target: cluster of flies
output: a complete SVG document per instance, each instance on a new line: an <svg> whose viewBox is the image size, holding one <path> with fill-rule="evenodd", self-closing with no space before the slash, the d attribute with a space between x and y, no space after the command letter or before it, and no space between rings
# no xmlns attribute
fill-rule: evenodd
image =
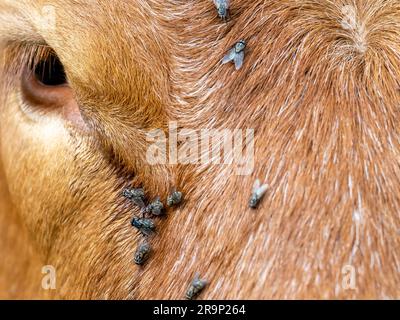
<svg viewBox="0 0 400 320"><path fill-rule="evenodd" d="M123 192L123 196L130 200L135 205L140 208L140 216L134 216L131 221L131 225L137 229L144 237L144 239L138 246L134 254L134 262L138 265L143 265L147 260L151 252L151 246L148 240L149 236L155 232L156 228L154 221L148 216L155 217L165 214L165 208L159 197L157 197L151 202L147 204L145 193L143 188L126 188ZM186 293L186 298L192 300L203 290L206 285L206 280L200 279L199 275L197 272ZM167 198L167 207L173 207L178 205L183 201L183 196L182 192L174 190Z"/></svg>
<svg viewBox="0 0 400 320"><path fill-rule="evenodd" d="M144 237L143 241L137 248L134 255L134 262L138 265L143 265L148 258L151 252L151 247L147 237L151 236L155 232L156 228L154 221L151 217L156 217L165 214L165 208L159 197L155 198L152 202L146 204L147 202L144 189L140 188L125 188L122 194L140 209L141 216L134 216L130 224L137 229ZM183 196L181 192L175 190L167 197L167 204L170 208L181 203Z"/></svg>
<svg viewBox="0 0 400 320"><path fill-rule="evenodd" d="M134 262L138 265L143 265L148 258L151 252L151 246L147 238L154 233L156 228L154 221L149 216L153 217L162 216L165 212L164 205L158 196L151 202L147 204L145 193L142 188L128 188L123 191L123 195L133 203L140 208L141 216L134 216L130 224L134 227L144 236L144 240L138 246L134 255ZM242 67L245 55L246 42L243 40L239 40L222 59L222 64L233 62L237 71ZM207 283L206 279L201 279L197 272L195 276L186 292L186 298L190 300L195 299L205 287ZM254 183L251 196L249 202L249 207L255 209L268 188L267 185L262 185L258 179ZM229 0L213 0L219 17L224 21L229 20ZM167 198L167 206L171 207L179 205L183 198L182 192L174 190Z"/></svg>

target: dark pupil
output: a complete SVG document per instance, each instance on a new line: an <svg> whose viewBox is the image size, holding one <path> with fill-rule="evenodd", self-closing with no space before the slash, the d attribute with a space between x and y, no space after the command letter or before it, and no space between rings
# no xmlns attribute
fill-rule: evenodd
<svg viewBox="0 0 400 320"><path fill-rule="evenodd" d="M35 70L35 75L38 80L45 85L52 86L56 86L61 85L66 83L66 77L65 73L64 68L59 59L55 56L51 55L50 57L45 60L40 61L36 66L34 72Z"/></svg>

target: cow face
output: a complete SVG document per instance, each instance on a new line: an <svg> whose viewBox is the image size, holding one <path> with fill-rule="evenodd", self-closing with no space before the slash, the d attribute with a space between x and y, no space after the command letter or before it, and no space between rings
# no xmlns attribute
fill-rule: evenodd
<svg viewBox="0 0 400 320"><path fill-rule="evenodd" d="M9 263L3 262L0 272L6 276L16 270L8 283L5 276L0 285L8 295L47 296L40 284L42 266L51 265L57 273L57 288L49 296L73 298L182 298L197 272L206 285L201 295L207 298L395 297L398 292L397 256L400 200L398 196L398 89L399 9L395 1L372 1L350 6L340 1L231 1L227 17L221 20L212 1L61 1L0 1L1 79L0 131L2 172L0 235ZM163 204L174 191L182 192L184 202L166 208L165 215L153 216L157 196ZM144 235L151 255L144 265L132 262ZM137 205L123 189L144 189L144 205ZM356 271L357 286L343 287L343 270ZM131 219L152 219L155 228L132 228ZM254 208L249 208L249 198L258 200Z"/></svg>

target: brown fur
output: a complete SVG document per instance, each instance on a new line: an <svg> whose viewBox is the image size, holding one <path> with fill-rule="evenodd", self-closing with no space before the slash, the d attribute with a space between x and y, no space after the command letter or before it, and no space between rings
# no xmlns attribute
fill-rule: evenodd
<svg viewBox="0 0 400 320"><path fill-rule="evenodd" d="M281 0L231 1L231 19L225 24L218 19L211 0L175 1L140 0L103 2L79 0L26 1L22 4L1 0L0 5L0 28L3 47L2 66L10 66L16 55L7 54L22 42L47 44L57 53L64 66L84 119L90 128L88 132L76 130L55 115L45 115L34 121L26 118L18 109L14 93L19 84L15 71L3 71L3 83L13 84L0 113L1 156L3 169L0 208L0 298L182 298L196 271L210 283L201 297L206 299L323 298L398 298L400 285L399 235L400 185L399 152L400 6L398 1L368 0ZM185 128L254 128L256 137L255 171L251 176L235 176L228 166L150 166L146 164L146 131L155 128L165 128L172 119ZM184 205L169 212L168 218L157 221L159 231L152 241L154 253L143 269L133 264L132 256L140 237L129 224L133 211L121 194L122 188L130 182L144 186L150 197L160 194L164 200L170 188L177 187L187 196ZM236 40L248 39L248 49L243 68L235 73L232 66L219 64L221 59ZM52 32L35 28L33 12L45 2L57 7L57 30ZM252 183L258 177L271 186L257 211L247 209ZM53 264L57 271L57 290L51 293L41 289L41 266ZM341 290L342 268L350 263L357 269L357 290ZM344 26L342 7L350 4L356 8L356 21ZM356 228L355 219L360 219L360 229Z"/></svg>

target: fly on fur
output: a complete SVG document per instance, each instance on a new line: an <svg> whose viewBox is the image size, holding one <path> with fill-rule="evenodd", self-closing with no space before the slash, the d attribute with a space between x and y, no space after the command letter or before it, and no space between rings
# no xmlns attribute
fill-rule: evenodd
<svg viewBox="0 0 400 320"><path fill-rule="evenodd" d="M245 55L246 42L244 40L240 40L232 47L222 60L222 64L226 64L227 63L233 61L235 65L235 69L238 70L242 67Z"/></svg>
<svg viewBox="0 0 400 320"><path fill-rule="evenodd" d="M145 206L145 194L143 189L141 188L136 188L132 189L126 188L125 190L124 188L123 194L126 198L130 200L135 204L141 208L144 208Z"/></svg>
<svg viewBox="0 0 400 320"><path fill-rule="evenodd" d="M257 208L258 205L261 199L264 195L267 189L268 189L268 185L264 184L265 185L261 185L260 181L258 178L254 183L252 192L249 203L250 208L254 208L253 209Z"/></svg>
<svg viewBox="0 0 400 320"><path fill-rule="evenodd" d="M203 279L200 279L199 275L197 272L193 280L186 293L186 297L188 300L192 300L196 298L201 292L205 287L207 285L207 281Z"/></svg>
<svg viewBox="0 0 400 320"><path fill-rule="evenodd" d="M131 225L136 228L144 235L148 236L152 234L155 230L155 225L152 219L134 217L131 222Z"/></svg>
<svg viewBox="0 0 400 320"><path fill-rule="evenodd" d="M217 9L218 15L222 20L226 21L229 17L229 4L230 6L229 0L213 0L215 5Z"/></svg>
<svg viewBox="0 0 400 320"><path fill-rule="evenodd" d="M180 204L182 200L183 196L182 192L174 190L167 198L167 205L170 207Z"/></svg>
<svg viewBox="0 0 400 320"><path fill-rule="evenodd" d="M163 214L164 212L164 206L159 197L158 197L146 207L143 212L144 214L146 213L150 213L153 215L158 216Z"/></svg>
<svg viewBox="0 0 400 320"><path fill-rule="evenodd" d="M143 265L145 263L148 258L151 251L151 249L150 244L146 241L145 241L139 245L135 252L134 256L134 260L135 264L139 265Z"/></svg>

